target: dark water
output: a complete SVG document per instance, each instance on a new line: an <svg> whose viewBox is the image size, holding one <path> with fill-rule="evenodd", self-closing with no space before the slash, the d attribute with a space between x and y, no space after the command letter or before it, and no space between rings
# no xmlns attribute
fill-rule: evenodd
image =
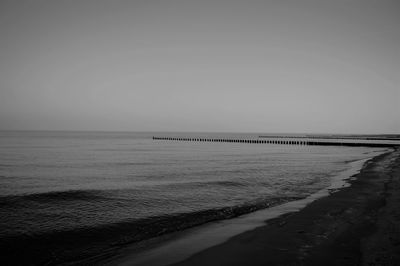
<svg viewBox="0 0 400 266"><path fill-rule="evenodd" d="M152 133L50 132L1 132L0 137L0 247L5 257L17 263L36 264L57 263L110 252L126 244L205 223L210 221L235 217L239 215L307 196L330 185L331 177L348 168L348 162L369 157L375 149L367 148L269 145L257 145L233 143L160 142L151 140ZM187 133L183 136L248 137L256 138L259 134L223 134Z"/></svg>

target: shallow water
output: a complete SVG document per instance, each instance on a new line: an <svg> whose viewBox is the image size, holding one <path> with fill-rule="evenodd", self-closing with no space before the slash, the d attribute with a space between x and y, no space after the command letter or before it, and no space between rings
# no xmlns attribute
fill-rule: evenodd
<svg viewBox="0 0 400 266"><path fill-rule="evenodd" d="M265 225L267 220L275 218L288 213L296 212L315 200L336 192L342 188L351 185L348 181L354 178L352 176L358 173L362 167L370 158L350 162L351 168L341 172L332 178L331 185L312 194L305 198L287 202L283 204L264 209L247 214L234 219L227 219L186 230L182 233L169 235L170 239L153 239L142 245L134 244L119 250L118 254L101 261L102 264L112 266L117 265L122 266L126 265L145 266L156 266L171 265L182 261L197 253L227 241L232 237L261 226ZM371 158L380 154L380 152L372 154Z"/></svg>
<svg viewBox="0 0 400 266"><path fill-rule="evenodd" d="M0 137L0 238L15 243L28 240L34 242L43 239L56 243L67 235L69 239L85 237L91 241L120 245L216 220L235 217L242 214L306 197L330 185L334 175L349 168L349 162L370 157L370 153L379 149L356 147L329 147L259 144L153 141L151 133L62 132L1 132ZM237 138L257 138L258 134L223 134L185 133L184 136L199 136Z"/></svg>

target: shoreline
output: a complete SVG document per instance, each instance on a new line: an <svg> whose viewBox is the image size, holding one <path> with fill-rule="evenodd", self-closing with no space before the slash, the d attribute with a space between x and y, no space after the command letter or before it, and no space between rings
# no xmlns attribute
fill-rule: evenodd
<svg viewBox="0 0 400 266"><path fill-rule="evenodd" d="M195 254L189 258L173 265L383 265L400 265L400 220L400 163L400 148L394 150L375 157L365 165L355 179L348 181L352 184L326 197L317 199L298 212L292 212L269 220L262 226L235 236L224 243L214 246Z"/></svg>
<svg viewBox="0 0 400 266"><path fill-rule="evenodd" d="M151 240L143 246L133 245L122 250L119 255L100 262L109 265L168 265L181 262L206 250L211 249L215 246L223 245L237 236L259 228L265 226L266 221L300 211L313 202L317 200L328 196L339 191L343 188L350 186L353 176L358 174L365 166L365 164L384 154L392 153L394 150L375 151L373 156L360 160L349 162L350 168L332 177L332 185L321 190L303 199L287 202L283 204L244 215L232 219L213 222L179 232L159 238L161 244L155 239Z"/></svg>

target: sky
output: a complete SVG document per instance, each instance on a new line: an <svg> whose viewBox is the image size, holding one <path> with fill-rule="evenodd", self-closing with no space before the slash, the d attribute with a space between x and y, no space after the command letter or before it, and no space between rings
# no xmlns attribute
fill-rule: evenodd
<svg viewBox="0 0 400 266"><path fill-rule="evenodd" d="M0 130L93 130L116 131L194 131L217 132L316 133L371 134L400 132L400 1L376 0L275 0L267 1L203 0L199 1L181 0L106 1L102 0L0 0Z"/></svg>

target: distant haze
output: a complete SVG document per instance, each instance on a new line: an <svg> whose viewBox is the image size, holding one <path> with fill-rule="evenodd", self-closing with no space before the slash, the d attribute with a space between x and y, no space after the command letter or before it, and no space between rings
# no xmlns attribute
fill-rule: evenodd
<svg viewBox="0 0 400 266"><path fill-rule="evenodd" d="M30 1L2 0L0 4L0 129L67 130L199 131L342 133L400 133L400 1L364 0L304 1L300 0L252 1L187 0L177 1L161 0L157 1L45 0Z"/></svg>

